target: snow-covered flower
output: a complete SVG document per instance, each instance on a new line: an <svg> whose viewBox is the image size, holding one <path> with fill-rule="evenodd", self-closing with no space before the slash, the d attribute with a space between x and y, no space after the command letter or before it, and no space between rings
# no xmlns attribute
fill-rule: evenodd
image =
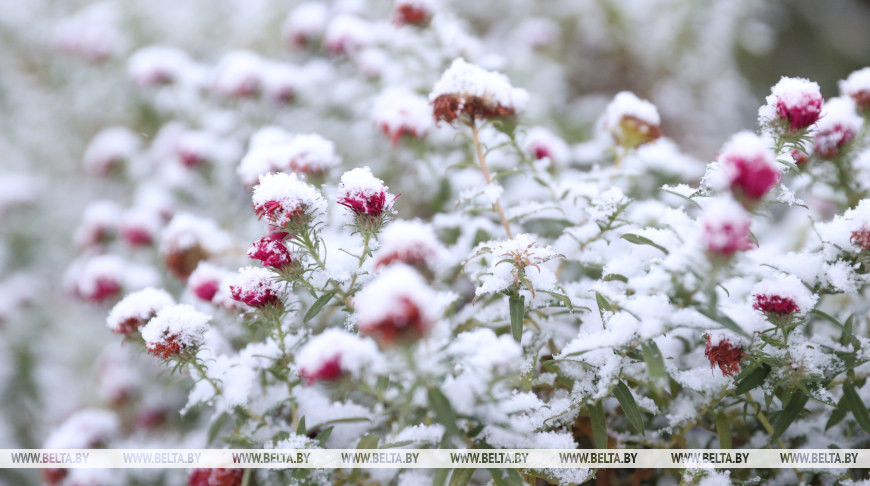
<svg viewBox="0 0 870 486"><path fill-rule="evenodd" d="M282 35L288 45L293 45L299 47L306 47L323 36L329 16L328 7L325 3L313 1L299 3L290 13L282 25Z"/></svg>
<svg viewBox="0 0 870 486"><path fill-rule="evenodd" d="M108 175L117 169L124 163L132 159L141 148L141 140L133 131L124 127L110 127L101 131L91 140L84 153L84 161L85 167L90 173L101 176Z"/></svg>
<svg viewBox="0 0 870 486"><path fill-rule="evenodd" d="M738 199L751 204L759 200L778 182L780 174L773 151L769 147L766 140L750 132L744 131L736 134L723 146L718 158L719 166L728 185Z"/></svg>
<svg viewBox="0 0 870 486"><path fill-rule="evenodd" d="M282 232L274 232L261 238L253 243L252 247L248 249L247 254L250 258L258 260L262 262L264 266L280 270L293 265L294 259L288 247L283 241L287 234Z"/></svg>
<svg viewBox="0 0 870 486"><path fill-rule="evenodd" d="M327 203L321 193L314 187L300 180L296 174L278 173L261 176L258 185L254 187L252 198L255 213L261 218L265 217L275 228L285 228L292 233L296 233L304 229L319 215L325 211Z"/></svg>
<svg viewBox="0 0 870 486"><path fill-rule="evenodd" d="M818 84L803 78L782 77L780 81L772 87L771 94L766 99L767 104L759 109L759 120L762 126L774 128L782 125L788 134L809 127L818 121L821 114L823 99Z"/></svg>
<svg viewBox="0 0 870 486"><path fill-rule="evenodd" d="M420 270L424 269L430 272L438 271L446 251L430 226L419 221L397 221L387 225L379 236L381 246L374 254L374 266L376 270L397 263L402 263L416 268Z"/></svg>
<svg viewBox="0 0 870 486"><path fill-rule="evenodd" d="M846 80L839 81L839 88L842 96L846 96L852 98L856 104L862 111L866 113L870 112L870 67L866 67L851 73Z"/></svg>
<svg viewBox="0 0 870 486"><path fill-rule="evenodd" d="M300 87L300 71L295 67L285 63L269 61L264 63L262 75L263 79L263 93L266 98L277 104L282 105L292 102L295 98Z"/></svg>
<svg viewBox="0 0 870 486"><path fill-rule="evenodd" d="M44 444L45 449L86 449L108 444L111 440L117 436L120 430L120 423L117 416L111 411L99 409L84 409L75 413L68 418L48 436Z"/></svg>
<svg viewBox="0 0 870 486"><path fill-rule="evenodd" d="M545 128L541 127L534 127L527 132L523 138L523 148L534 160L548 159L556 164L563 164L567 162L570 156L570 149L564 140Z"/></svg>
<svg viewBox="0 0 870 486"><path fill-rule="evenodd" d="M700 240L703 246L708 253L725 257L729 257L738 251L751 249L753 245L750 235L750 229L751 221L749 215L743 207L730 198L718 198L709 204L700 221L701 229Z"/></svg>
<svg viewBox="0 0 870 486"><path fill-rule="evenodd" d="M538 245L534 235L524 234L517 234L515 238L503 241L483 243L473 256L490 255L488 268L479 276L480 284L475 292L476 296L501 292L513 287L519 290L523 286L534 295L536 290L552 290L556 283L555 275L548 269L540 266L546 262L562 256L548 247Z"/></svg>
<svg viewBox="0 0 870 486"><path fill-rule="evenodd" d="M87 260L84 264L76 273L74 277L74 291L77 296L85 300L95 303L103 303L116 297L121 291L124 280L124 261L116 255L100 255Z"/></svg>
<svg viewBox="0 0 870 486"><path fill-rule="evenodd" d="M201 344L209 323L211 316L198 311L192 306L185 304L166 306L161 310L140 330L149 353L164 359L182 354L191 348Z"/></svg>
<svg viewBox="0 0 870 486"><path fill-rule="evenodd" d="M396 25L414 25L418 26L425 25L430 19L434 11L434 0L396 0L393 10L393 20Z"/></svg>
<svg viewBox="0 0 870 486"><path fill-rule="evenodd" d="M220 468L213 469L194 469L188 477L188 486L241 486L244 478L244 469Z"/></svg>
<svg viewBox="0 0 870 486"><path fill-rule="evenodd" d="M753 303L753 308L771 316L782 317L790 315L804 316L814 307L818 297L810 292L796 276L789 275L764 280L755 285L752 291Z"/></svg>
<svg viewBox="0 0 870 486"><path fill-rule="evenodd" d="M135 247L151 245L158 237L164 221L160 214L153 208L138 207L129 210L124 213L120 220L118 232L121 238L130 246Z"/></svg>
<svg viewBox="0 0 870 486"><path fill-rule="evenodd" d="M383 271L379 276L360 291L354 298L354 306L357 316L360 333L372 336L384 346L389 346L399 341L412 341L424 335L439 317L438 296L415 270L405 265L394 265Z"/></svg>
<svg viewBox="0 0 870 486"><path fill-rule="evenodd" d="M607 107L600 124L605 132L609 133L613 139L615 144L627 148L635 148L643 144L651 142L662 136L660 117L656 106L648 101L641 99L631 92L624 91L617 94Z"/></svg>
<svg viewBox="0 0 870 486"><path fill-rule="evenodd" d="M511 116L523 112L529 95L525 90L511 86L509 79L501 73L487 71L480 67L469 63L461 58L456 58L435 85L429 96L435 120L439 121L443 120L449 123L464 115L468 121Z"/></svg>
<svg viewBox="0 0 870 486"><path fill-rule="evenodd" d="M342 176L339 191L338 203L348 208L353 215L356 226L362 231L375 232L381 227L385 220L392 212L393 205L398 196L388 192L388 188L381 179L376 178L368 167L362 167L345 172Z"/></svg>
<svg viewBox="0 0 870 486"><path fill-rule="evenodd" d="M707 332L705 351L705 355L709 360L711 364L711 368L718 366L724 376L732 376L738 373L740 369L740 362L746 355L745 349L746 345L745 340L730 331L722 330Z"/></svg>
<svg viewBox="0 0 870 486"><path fill-rule="evenodd" d="M280 297L281 291L281 286L275 279L273 273L264 268L253 267L249 266L240 269L238 274L231 281L229 285L231 293L233 299L255 308L262 308L268 306L281 306L282 304Z"/></svg>
<svg viewBox="0 0 870 486"><path fill-rule="evenodd" d="M851 221L850 228L851 232L850 241L854 246L863 251L870 251L870 199L865 199L860 201L855 208L847 212L847 215Z"/></svg>
<svg viewBox="0 0 870 486"><path fill-rule="evenodd" d="M89 204L86 208L82 218L82 222L76 230L74 237L77 245L81 248L105 244L109 242L115 235L121 216L121 207L113 201L105 200L98 200Z"/></svg>
<svg viewBox="0 0 870 486"><path fill-rule="evenodd" d="M186 213L176 214L161 234L160 251L164 256L167 269L180 280L185 280L201 261L213 256L221 254L229 248L231 240L228 234L217 226L212 220L200 218Z"/></svg>
<svg viewBox="0 0 870 486"><path fill-rule="evenodd" d="M174 47L154 45L144 47L138 50L131 55L127 65L129 75L135 83L145 87L161 86L177 82L183 78L185 70L191 65L191 61L186 52Z"/></svg>
<svg viewBox="0 0 870 486"><path fill-rule="evenodd" d="M829 99L822 111L822 115L813 132L816 154L823 158L830 159L836 157L841 151L843 147L855 137L863 124L863 120L856 112L855 102L851 98L843 97Z"/></svg>
<svg viewBox="0 0 870 486"><path fill-rule="evenodd" d="M228 98L252 98L258 96L262 88L262 82L263 60L256 54L250 51L232 51L223 56L215 69L214 80L214 88L217 93Z"/></svg>
<svg viewBox="0 0 870 486"><path fill-rule="evenodd" d="M367 21L355 15L347 14L339 14L332 19L327 25L324 35L324 43L326 48L329 53L336 56L341 55L350 55L358 52L370 44L374 39L374 33L373 26Z"/></svg>
<svg viewBox="0 0 870 486"><path fill-rule="evenodd" d="M116 304L109 313L106 322L108 327L117 334L128 335L142 327L162 309L175 303L171 295L163 290L149 287L129 294Z"/></svg>
<svg viewBox="0 0 870 486"><path fill-rule="evenodd" d="M359 377L363 371L377 363L380 357L376 344L371 339L363 338L340 329L329 329L310 339L300 350L296 357L296 363L299 368L300 376L310 384L319 380L330 381L338 379L343 373L347 373L355 377Z"/></svg>
<svg viewBox="0 0 870 486"><path fill-rule="evenodd" d="M210 303L214 298L220 287L221 282L230 274L227 270L204 261L199 263L195 270L190 275L187 282L187 286L193 295L202 300Z"/></svg>
<svg viewBox="0 0 870 486"><path fill-rule="evenodd" d="M254 185L260 176L273 172L295 172L300 176L319 176L325 174L341 163L341 157L336 153L334 143L317 134L291 134L278 127L268 126L258 130L251 138L248 150L236 171L244 184L250 186Z"/></svg>
<svg viewBox="0 0 870 486"><path fill-rule="evenodd" d="M405 88L393 87L385 90L376 98L372 114L373 121L391 141L395 145L404 136L415 138L423 138L433 127L431 111L426 98Z"/></svg>

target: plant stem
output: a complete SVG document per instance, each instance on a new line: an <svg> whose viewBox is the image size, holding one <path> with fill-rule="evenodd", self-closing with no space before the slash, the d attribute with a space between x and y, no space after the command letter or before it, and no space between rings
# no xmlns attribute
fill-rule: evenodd
<svg viewBox="0 0 870 486"><path fill-rule="evenodd" d="M470 125L472 132L474 145L480 164L487 185L491 185L492 181L481 146L479 139L479 132L477 127L476 120L472 118ZM509 239L513 239L512 231L499 200L497 199L493 205L494 209L498 213L499 217Z"/></svg>

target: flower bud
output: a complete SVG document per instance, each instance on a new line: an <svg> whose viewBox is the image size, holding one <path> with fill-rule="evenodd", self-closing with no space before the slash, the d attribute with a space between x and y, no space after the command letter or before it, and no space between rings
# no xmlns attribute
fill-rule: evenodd
<svg viewBox="0 0 870 486"><path fill-rule="evenodd" d="M412 138L422 138L431 130L433 125L431 112L426 98L403 88L388 88L378 96L375 102L372 116L375 123L395 146L402 137L406 136Z"/></svg>
<svg viewBox="0 0 870 486"><path fill-rule="evenodd" d="M316 188L299 180L296 174L278 173L261 176L259 184L254 188L252 199L254 210L260 219L266 218L274 228L282 229L291 233L297 233L306 229L318 215L326 211L326 201Z"/></svg>
<svg viewBox="0 0 870 486"><path fill-rule="evenodd" d="M475 65L468 63L463 58L456 58L435 85L429 96L429 100L433 107L433 114L436 122L441 120L451 123L458 118L467 123L477 119L485 120L516 115L524 109L529 94L524 90L512 87L507 77L500 73L487 71Z"/></svg>
<svg viewBox="0 0 870 486"><path fill-rule="evenodd" d="M833 159L841 153L845 145L855 138L863 123L862 118L855 112L855 102L850 98L838 97L828 100L822 112L822 117L816 125L814 132L815 153L819 156L826 159Z"/></svg>
<svg viewBox="0 0 870 486"><path fill-rule="evenodd" d="M707 333L705 351L705 355L709 360L711 364L711 368L718 366L724 376L732 376L738 373L740 369L740 361L746 356L744 340L732 333L727 331L716 331Z"/></svg>
<svg viewBox="0 0 870 486"><path fill-rule="evenodd" d="M823 100L818 83L801 78L782 77L780 81L772 87L771 94L766 99L767 104L759 110L759 121L762 125L775 129L782 127L781 132L790 133L810 127L819 120L823 104Z"/></svg>
<svg viewBox="0 0 870 486"><path fill-rule="evenodd" d="M372 233L377 232L391 213L393 205L398 196L390 194L383 181L373 176L368 166L347 171L341 178L340 191L338 203L348 208L353 215L356 226L360 231Z"/></svg>
<svg viewBox="0 0 870 486"><path fill-rule="evenodd" d="M107 317L107 325L115 334L129 335L148 323L160 310L174 304L174 299L166 291L149 287L129 294L114 306Z"/></svg>
<svg viewBox="0 0 870 486"><path fill-rule="evenodd" d="M615 144L626 149L632 149L655 140L662 136L661 122L657 108L651 103L638 97L630 92L624 91L617 94L608 106L602 120L602 128L611 135Z"/></svg>
<svg viewBox="0 0 870 486"><path fill-rule="evenodd" d="M141 334L145 342L148 353L152 354L165 360L171 357L182 355L191 348L201 344L211 316L200 312L190 305L180 304L166 307L159 311L141 330Z"/></svg>
<svg viewBox="0 0 870 486"><path fill-rule="evenodd" d="M870 114L870 66L865 68L852 72L847 79L839 82L839 86L841 95L851 97L861 111L866 115Z"/></svg>
<svg viewBox="0 0 870 486"><path fill-rule="evenodd" d="M296 362L299 367L301 377L305 379L309 385L319 380L328 381L337 380L344 372L358 378L366 368L370 368L379 360L379 354L375 343L370 339L360 337L343 330L333 329L328 329L321 334L310 339L297 355Z"/></svg>
<svg viewBox="0 0 870 486"><path fill-rule="evenodd" d="M258 308L262 308L268 306L282 306L280 295L281 289L279 283L275 281L274 276L269 270L263 268L251 267L245 267L239 270L239 274L234 277L229 285L232 298L251 307Z"/></svg>
<svg viewBox="0 0 870 486"><path fill-rule="evenodd" d="M751 222L748 214L741 206L729 198L721 198L714 201L707 207L701 220L701 242L708 254L720 257L729 258L736 252L750 249L754 246L750 238L750 228Z"/></svg>
<svg viewBox="0 0 870 486"><path fill-rule="evenodd" d="M779 180L780 174L773 151L769 148L765 140L749 132L741 132L734 135L723 148L718 159L723 174L736 198L752 205L761 199Z"/></svg>
<svg viewBox="0 0 870 486"><path fill-rule="evenodd" d="M425 335L438 317L436 308L437 296L433 290L429 288L417 272L404 265L394 265L387 269L357 294L354 300L354 307L357 314L360 333L373 336L383 346L390 346L400 341L405 342L413 341Z"/></svg>

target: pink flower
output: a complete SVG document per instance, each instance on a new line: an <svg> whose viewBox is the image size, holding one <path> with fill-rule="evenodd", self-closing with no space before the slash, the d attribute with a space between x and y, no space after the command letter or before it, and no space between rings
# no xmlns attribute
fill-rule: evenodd
<svg viewBox="0 0 870 486"><path fill-rule="evenodd" d="M294 260L290 251L282 240L287 236L287 232L273 232L253 243L252 247L248 250L247 255L253 259L260 260L265 266L277 269L281 269L292 265Z"/></svg>
<svg viewBox="0 0 870 486"><path fill-rule="evenodd" d="M253 267L246 267L241 269L230 286L231 295L233 299L255 308L261 308L272 305L281 306L282 304L279 296L280 290L278 283L273 278L272 273L265 269Z"/></svg>
<svg viewBox="0 0 870 486"><path fill-rule="evenodd" d="M201 262L190 276L187 283L190 291L200 299L207 302L212 302L220 287L221 282L227 276L228 271L207 262Z"/></svg>
<svg viewBox="0 0 870 486"><path fill-rule="evenodd" d="M192 471L188 479L188 486L241 486L244 474L244 469L214 468L216 469L196 469Z"/></svg>
<svg viewBox="0 0 870 486"><path fill-rule="evenodd" d="M850 74L847 79L839 82L839 87L842 95L852 98L856 104L865 114L870 112L870 67L865 67Z"/></svg>
<svg viewBox="0 0 870 486"><path fill-rule="evenodd" d="M252 196L253 208L259 218L266 218L273 227L283 229L289 232L294 233L301 231L319 214L325 212L326 206L326 201L317 189L310 185L301 181L295 173L288 174L282 172L274 174L267 174L260 177L259 183L255 188Z"/></svg>
<svg viewBox="0 0 870 486"><path fill-rule="evenodd" d="M854 102L851 98L839 97L828 101L823 111L823 116L816 126L814 134L815 150L816 154L823 158L830 159L839 155L845 145L854 139L864 121L856 112L856 107Z"/></svg>
<svg viewBox="0 0 870 486"><path fill-rule="evenodd" d="M420 26L426 24L432 15L431 8L428 1L418 0L397 0L394 10L394 16L393 20L396 25L411 25Z"/></svg>
<svg viewBox="0 0 870 486"><path fill-rule="evenodd" d="M354 304L358 317L358 325L361 334L372 336L384 346L390 346L400 341L413 341L425 335L437 319L436 308L439 297L424 281L417 272L405 265L393 265L385 270L380 276L358 293L354 300Z"/></svg>
<svg viewBox="0 0 870 486"><path fill-rule="evenodd" d="M750 226L751 222L747 213L740 205L730 199L717 199L707 208L701 222L702 229L701 242L708 253L725 257L731 257L735 252L751 249L753 244L750 238Z"/></svg>
<svg viewBox="0 0 870 486"><path fill-rule="evenodd" d="M708 334L705 349L705 355L709 360L711 364L711 368L718 366L724 376L732 376L738 373L740 369L739 363L746 355L743 345L735 338L724 332L719 332L714 334Z"/></svg>
<svg viewBox="0 0 870 486"><path fill-rule="evenodd" d="M764 140L749 132L740 132L732 137L724 147L718 159L730 187L737 197L751 203L757 202L779 181L780 173L776 163L774 155Z"/></svg>
<svg viewBox="0 0 870 486"><path fill-rule="evenodd" d="M762 312L782 316L795 313L801 310L792 298L775 295L754 295L754 301L753 308Z"/></svg>
<svg viewBox="0 0 870 486"><path fill-rule="evenodd" d="M783 77L772 89L772 95L775 99L776 110L780 117L788 123L790 132L806 128L814 124L820 117L823 100L818 84L805 79Z"/></svg>
<svg viewBox="0 0 870 486"><path fill-rule="evenodd" d="M356 219L357 224L376 228L383 224L384 218L388 216L394 202L398 197L389 193L383 181L373 176L368 166L347 171L342 177L340 187L341 194L338 199L338 203L350 209Z"/></svg>
<svg viewBox="0 0 870 486"><path fill-rule="evenodd" d="M342 375L341 360L341 356L337 355L321 364L319 368L313 370L304 368L300 369L300 374L306 381L310 385L319 380L330 381L336 380Z"/></svg>

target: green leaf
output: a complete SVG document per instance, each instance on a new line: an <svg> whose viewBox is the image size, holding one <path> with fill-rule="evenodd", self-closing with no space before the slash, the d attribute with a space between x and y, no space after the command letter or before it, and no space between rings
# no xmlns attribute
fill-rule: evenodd
<svg viewBox="0 0 870 486"><path fill-rule="evenodd" d="M838 403L836 407L831 413L827 422L826 421L825 430L827 430L836 425L844 419L847 414L848 410L846 403L845 397L842 397Z"/></svg>
<svg viewBox="0 0 870 486"><path fill-rule="evenodd" d="M592 428L595 447L599 449L608 449L608 437L606 419L602 403L599 399L594 405L590 407L590 419Z"/></svg>
<svg viewBox="0 0 870 486"><path fill-rule="evenodd" d="M440 469L434 469L433 475L432 486L447 486L447 478L450 470L446 468Z"/></svg>
<svg viewBox="0 0 870 486"><path fill-rule="evenodd" d="M660 388L662 381L667 379L667 375L663 358L661 353L655 342L652 340L642 343L641 349L644 361L647 365L648 371L651 377L656 383L656 388Z"/></svg>
<svg viewBox="0 0 870 486"><path fill-rule="evenodd" d="M303 322L306 323L309 321L322 311L322 310L329 302L335 294L335 292L327 292L319 297L312 305L306 313L303 318Z"/></svg>
<svg viewBox="0 0 870 486"><path fill-rule="evenodd" d="M435 414L435 416L439 423L444 426L446 430L445 439L449 436L457 436L461 435L460 431L456 423L456 416L448 400L438 388L433 387L428 389L428 397L429 405Z"/></svg>
<svg viewBox="0 0 870 486"><path fill-rule="evenodd" d="M721 410L716 416L715 422L720 444L720 448L725 449L732 449L732 436L729 419Z"/></svg>
<svg viewBox="0 0 870 486"><path fill-rule="evenodd" d="M604 282L605 281L615 281L613 280L621 281L626 283L628 282L628 278L620 274L608 274L603 277Z"/></svg>
<svg viewBox="0 0 870 486"><path fill-rule="evenodd" d="M469 482L471 478L475 471L475 469L471 468L467 468L463 469L454 469L450 479L449 486L466 486Z"/></svg>
<svg viewBox="0 0 870 486"><path fill-rule="evenodd" d="M511 325L511 333L516 342L521 342L523 329L525 308L524 307L524 296L511 295L509 299L509 306Z"/></svg>
<svg viewBox="0 0 870 486"><path fill-rule="evenodd" d="M302 416L299 420L296 430L296 434L299 435L306 435L305 420L305 416Z"/></svg>
<svg viewBox="0 0 870 486"><path fill-rule="evenodd" d="M843 399L847 408L851 411L856 420L863 430L870 433L870 414L854 387L850 382L843 385Z"/></svg>
<svg viewBox="0 0 870 486"><path fill-rule="evenodd" d="M631 243L638 245L646 245L654 247L660 250L665 254L669 254L668 250L664 247L643 236L631 233L626 233L622 235L621 234L621 238Z"/></svg>
<svg viewBox="0 0 870 486"><path fill-rule="evenodd" d="M734 392L735 395L741 395L761 385L772 369L768 364L762 364L755 368L740 381L737 385Z"/></svg>
<svg viewBox="0 0 870 486"><path fill-rule="evenodd" d="M314 440L319 442L322 446L327 441L331 434L334 426L330 426L324 429L315 436Z"/></svg>
<svg viewBox="0 0 870 486"><path fill-rule="evenodd" d="M777 440L787 429L794 421L803 410L809 398L809 397L799 390L795 390L784 409L777 418L774 428L774 433L771 437L771 442Z"/></svg>
<svg viewBox="0 0 870 486"><path fill-rule="evenodd" d="M381 393L385 392L386 390L389 386L390 381L388 376L379 376L377 380L376 386L376 390Z"/></svg>
<svg viewBox="0 0 870 486"><path fill-rule="evenodd" d="M210 425L207 436L207 444L211 444L215 439L223 426L227 421L230 417L228 413L223 413Z"/></svg>
<svg viewBox="0 0 870 486"><path fill-rule="evenodd" d="M493 480L497 486L524 486L525 483L521 475L514 469L488 469L491 475Z"/></svg>
<svg viewBox="0 0 870 486"><path fill-rule="evenodd" d="M603 324L605 321L605 312L612 312L612 305L603 295L596 291L596 300L599 310L600 317Z"/></svg>
<svg viewBox="0 0 870 486"><path fill-rule="evenodd" d="M630 424L635 431L644 435L645 429L643 416L628 386L620 380L614 390L614 395L620 404Z"/></svg>
<svg viewBox="0 0 870 486"><path fill-rule="evenodd" d="M357 445L356 449L378 449L379 436L375 434L367 434L361 438Z"/></svg>

